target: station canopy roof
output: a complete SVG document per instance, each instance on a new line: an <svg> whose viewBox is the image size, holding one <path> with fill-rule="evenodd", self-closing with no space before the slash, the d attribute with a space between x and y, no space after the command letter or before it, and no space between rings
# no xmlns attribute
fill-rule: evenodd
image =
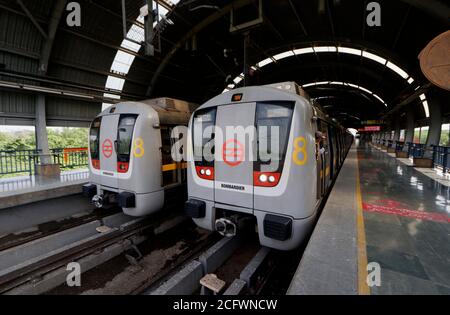
<svg viewBox="0 0 450 315"><path fill-rule="evenodd" d="M8 61L1 70L1 80L12 80L11 73L25 75L27 83L34 84L40 80L41 86L56 88L64 87L80 93L101 94L103 103L111 103L117 99L137 99L165 96L201 103L227 89L243 86L245 46L249 68L248 84L266 84L284 81L295 81L322 104L330 113L348 125L358 124L359 120L378 119L412 95L418 96L407 106L415 106L418 116L425 118L429 115L426 94L432 86L421 73L418 55L432 39L450 28L450 8L447 2L439 0L379 0L381 11L381 26L367 26L366 19L371 10L367 10L368 1L354 0L262 0L262 23L244 31L230 31L231 11L236 25L258 18L259 0L201 0L159 0L159 15L167 19L165 29L161 32L160 49L152 56L144 56L144 46L135 43L144 40L143 19L140 15L140 9L146 2L142 0L125 0L126 7L128 40L123 37L121 1L104 0L88 1L79 1L82 8L82 26L70 27L65 24L66 12L62 18L56 33L47 73L43 77L33 63L22 62L22 67L8 67ZM18 2L24 4L45 31L52 16L54 1L34 0L0 0L0 15L3 32L0 38L6 44L0 50L23 59L39 60L41 46L44 40Z"/></svg>

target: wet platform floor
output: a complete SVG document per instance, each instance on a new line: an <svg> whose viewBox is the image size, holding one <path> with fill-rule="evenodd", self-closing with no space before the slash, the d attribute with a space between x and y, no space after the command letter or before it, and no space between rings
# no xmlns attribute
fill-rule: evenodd
<svg viewBox="0 0 450 315"><path fill-rule="evenodd" d="M0 198L6 196L22 191L31 191L44 189L49 187L52 188L67 185L78 182L87 182L89 178L89 173L88 169L77 169L79 170L63 171L60 175L52 177L36 176L37 175L25 176L19 176L0 179Z"/></svg>
<svg viewBox="0 0 450 315"><path fill-rule="evenodd" d="M370 288L371 294L450 294L450 188L441 184L413 168L402 163L395 158L365 143L357 145L357 155L367 257L368 263L375 262L381 266L381 284Z"/></svg>

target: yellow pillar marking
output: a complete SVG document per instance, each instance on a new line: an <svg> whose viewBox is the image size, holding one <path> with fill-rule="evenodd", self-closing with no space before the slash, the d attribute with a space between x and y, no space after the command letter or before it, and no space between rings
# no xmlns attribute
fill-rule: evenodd
<svg viewBox="0 0 450 315"><path fill-rule="evenodd" d="M360 184L359 168L359 164L358 157L356 157L357 161L356 176L356 187L357 209L357 235L358 257L358 295L370 295L370 289L367 284L367 268L368 262L367 258L366 245L365 233L364 220L362 209L362 200Z"/></svg>
<svg viewBox="0 0 450 315"><path fill-rule="evenodd" d="M162 165L162 172L171 171L178 169L183 169L187 168L187 163L185 162L181 163L177 163L167 164Z"/></svg>

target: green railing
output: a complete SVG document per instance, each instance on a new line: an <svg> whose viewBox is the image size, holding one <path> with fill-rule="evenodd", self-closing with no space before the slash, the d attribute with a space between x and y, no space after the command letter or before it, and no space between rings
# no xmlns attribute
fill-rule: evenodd
<svg viewBox="0 0 450 315"><path fill-rule="evenodd" d="M35 166L44 162L56 164L59 164L62 170L67 170L82 167L88 165L88 152L87 148L56 148L49 150L49 154L44 155L40 150L0 150L0 176L6 176L12 174L22 174L27 173L30 175L34 174L35 170Z"/></svg>

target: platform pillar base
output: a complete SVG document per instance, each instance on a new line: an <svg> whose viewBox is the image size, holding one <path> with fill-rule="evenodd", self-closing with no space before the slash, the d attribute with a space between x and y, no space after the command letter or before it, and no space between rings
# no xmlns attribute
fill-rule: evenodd
<svg viewBox="0 0 450 315"><path fill-rule="evenodd" d="M424 158L413 158L413 164L415 167L426 168L433 168L433 161L432 159Z"/></svg>
<svg viewBox="0 0 450 315"><path fill-rule="evenodd" d="M396 158L409 158L408 152L401 151L397 151L395 152L396 154Z"/></svg>
<svg viewBox="0 0 450 315"><path fill-rule="evenodd" d="M61 171L60 169L60 165L58 164L37 164L35 167L35 175L45 177L55 177L60 176Z"/></svg>

